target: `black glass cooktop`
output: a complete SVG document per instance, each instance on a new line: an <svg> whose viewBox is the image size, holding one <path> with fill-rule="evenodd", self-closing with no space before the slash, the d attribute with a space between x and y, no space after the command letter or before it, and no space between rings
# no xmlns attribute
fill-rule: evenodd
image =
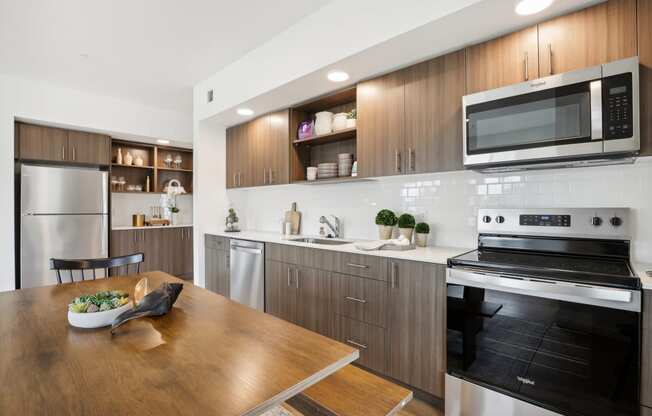
<svg viewBox="0 0 652 416"><path fill-rule="evenodd" d="M519 275L595 285L633 289L640 289L640 281L633 273L626 259L608 259L585 256L576 256L504 250L478 249L449 259L449 267L463 266L487 269L487 271L495 271Z"/></svg>

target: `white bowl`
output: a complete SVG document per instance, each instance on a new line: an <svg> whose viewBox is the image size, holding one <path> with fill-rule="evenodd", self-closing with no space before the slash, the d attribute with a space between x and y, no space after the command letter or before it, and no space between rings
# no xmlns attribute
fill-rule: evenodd
<svg viewBox="0 0 652 416"><path fill-rule="evenodd" d="M132 309L132 303L130 300L127 304L111 310L99 312L85 313L76 313L68 310L68 321L71 326L82 328L97 328L111 325L115 318L127 310Z"/></svg>

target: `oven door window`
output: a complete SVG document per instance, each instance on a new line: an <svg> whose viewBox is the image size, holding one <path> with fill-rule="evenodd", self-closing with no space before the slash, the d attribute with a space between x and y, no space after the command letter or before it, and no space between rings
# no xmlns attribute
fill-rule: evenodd
<svg viewBox="0 0 652 416"><path fill-rule="evenodd" d="M447 366L450 374L563 414L600 416L615 415L639 415L639 314L632 312L469 287L448 285Z"/></svg>
<svg viewBox="0 0 652 416"><path fill-rule="evenodd" d="M591 124L590 83L579 84L530 93L479 104L467 106L467 154L478 154L586 142L591 142Z"/></svg>

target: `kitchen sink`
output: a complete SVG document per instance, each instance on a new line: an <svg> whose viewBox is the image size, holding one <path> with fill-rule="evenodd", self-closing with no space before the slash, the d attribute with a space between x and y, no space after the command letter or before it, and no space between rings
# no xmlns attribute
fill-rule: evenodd
<svg viewBox="0 0 652 416"><path fill-rule="evenodd" d="M352 241L348 241L338 240L323 238L298 238L294 239L290 239L289 241L300 242L312 244L333 245L340 245L352 243Z"/></svg>

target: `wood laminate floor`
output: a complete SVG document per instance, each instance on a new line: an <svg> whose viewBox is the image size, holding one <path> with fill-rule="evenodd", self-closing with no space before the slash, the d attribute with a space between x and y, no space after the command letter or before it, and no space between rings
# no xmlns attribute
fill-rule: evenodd
<svg viewBox="0 0 652 416"><path fill-rule="evenodd" d="M406 407L397 413L398 416L444 416L444 411L439 409L428 403L418 399L414 398ZM284 408L290 412L294 416L311 416L309 415L305 415L299 412L286 403L283 404Z"/></svg>

